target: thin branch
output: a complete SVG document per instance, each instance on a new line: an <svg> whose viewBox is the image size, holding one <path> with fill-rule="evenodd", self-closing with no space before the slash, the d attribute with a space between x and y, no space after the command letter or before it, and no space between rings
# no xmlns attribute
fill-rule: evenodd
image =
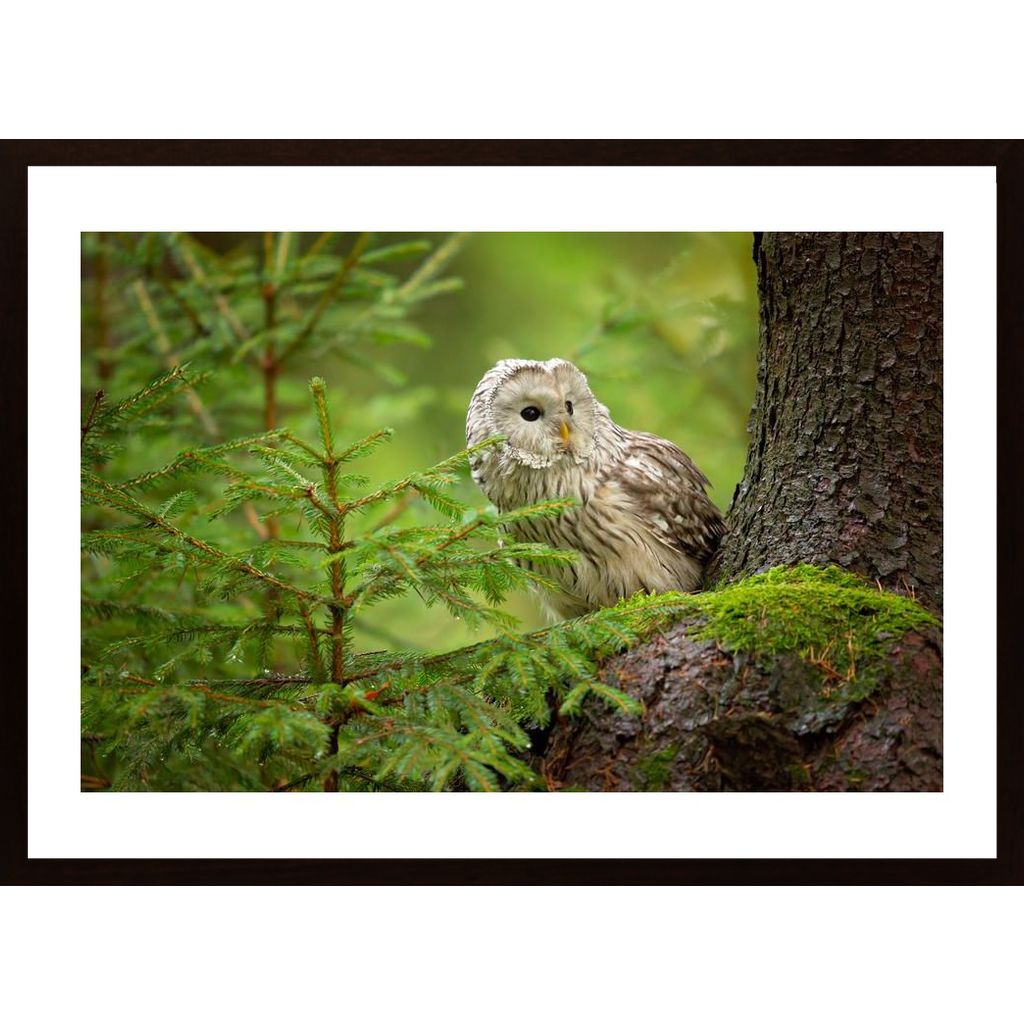
<svg viewBox="0 0 1024 1024"><path fill-rule="evenodd" d="M199 314L196 310L181 293L178 287L160 264L153 268L155 278L171 298L175 302L192 325L193 331L197 338L208 334L209 330L203 323Z"/></svg>
<svg viewBox="0 0 1024 1024"><path fill-rule="evenodd" d="M164 357L166 365L172 369L180 366L180 361L176 355L163 327L144 281L140 278L135 281L132 286L141 309L153 333L158 350ZM193 388L185 388L185 398L190 408L210 437L220 438L219 428Z"/></svg>
<svg viewBox="0 0 1024 1024"><path fill-rule="evenodd" d="M445 266L459 251L468 237L468 233L455 233L448 238L405 282L359 314L347 327L350 332L372 320L382 309L407 301L421 287L440 272Z"/></svg>
<svg viewBox="0 0 1024 1024"><path fill-rule="evenodd" d="M285 430L280 433L281 439L287 440L300 448L315 459L319 460L323 460L323 453L299 437L293 434L289 431Z"/></svg>
<svg viewBox="0 0 1024 1024"><path fill-rule="evenodd" d="M187 685L192 686L242 685L267 686L316 685L316 681L312 677L306 676L294 676L270 675L270 676L246 678L210 679L192 679L186 681Z"/></svg>
<svg viewBox="0 0 1024 1024"><path fill-rule="evenodd" d="M389 785L377 779L370 773L354 767L341 768L342 775L358 778L386 792L406 792L401 787ZM273 786L273 792L286 792L296 788L317 777L319 772L308 773L290 781L285 780Z"/></svg>
<svg viewBox="0 0 1024 1024"><path fill-rule="evenodd" d="M327 753L328 758L334 757L338 753L339 745L339 735L341 726L341 722L335 722L331 727L331 732L328 744ZM322 787L324 792L338 792L338 772L337 768L333 768L325 778Z"/></svg>
<svg viewBox="0 0 1024 1024"><path fill-rule="evenodd" d="M85 438L92 427L97 413L104 399L105 395L104 391L101 389L95 393L92 404L85 423L81 426L81 443L84 445Z"/></svg>
<svg viewBox="0 0 1024 1024"><path fill-rule="evenodd" d="M105 233L101 232L97 234L96 273L95 283L96 287L96 317L98 361L98 372L101 383L109 381L113 368L110 360L111 338L109 314L107 303L108 268L105 247Z"/></svg>
<svg viewBox="0 0 1024 1024"><path fill-rule="evenodd" d="M451 535L436 547L433 552L426 553L418 558L416 564L420 565L429 560L436 552L444 549L464 538L474 531L482 526L487 525L488 521L482 518L473 520L460 530Z"/></svg>
<svg viewBox="0 0 1024 1024"><path fill-rule="evenodd" d="M319 237L314 241L303 257L303 261L310 259L319 253L329 241L333 238L336 232L322 232Z"/></svg>
<svg viewBox="0 0 1024 1024"><path fill-rule="evenodd" d="M365 232L360 234L338 272L322 293L318 302L305 325L296 336L282 351L278 359L278 365L282 364L293 355L295 351L309 339L330 304L347 279L352 270L357 264L370 239L370 234Z"/></svg>
<svg viewBox="0 0 1024 1024"><path fill-rule="evenodd" d="M272 792L286 792L299 786L317 777L317 772L308 773L290 781L286 780L277 784L273 788Z"/></svg>
<svg viewBox="0 0 1024 1024"><path fill-rule="evenodd" d="M239 697L214 691L206 684L198 681L187 685L204 693L213 699L228 703L241 704L248 706L271 707L278 707L287 706L294 710L305 710L296 705L289 705L286 701L264 700L255 698ZM161 684L142 676L132 673L125 673L124 678L151 688L159 688Z"/></svg>
<svg viewBox="0 0 1024 1024"><path fill-rule="evenodd" d="M152 510L147 508L128 496L123 494L116 488L97 478L96 481L103 489L128 500L134 508L133 513L172 536L224 563L234 571L250 576L279 589L319 605L332 606L334 602L329 598L301 589L259 569L218 548L188 534L181 530ZM103 498L96 492L82 488L86 497Z"/></svg>
<svg viewBox="0 0 1024 1024"><path fill-rule="evenodd" d="M188 269L195 282L211 296L219 312L232 331L239 342L245 342L249 337L249 333L235 314L223 296L209 281L202 267L192 252L189 243L183 237L179 237L177 246Z"/></svg>
<svg viewBox="0 0 1024 1024"><path fill-rule="evenodd" d="M465 232L458 232L451 235L395 292L395 300L404 301L420 287L441 271L463 246L469 234Z"/></svg>
<svg viewBox="0 0 1024 1024"><path fill-rule="evenodd" d="M275 280L279 282L282 279L287 262L292 233L290 232L281 232L279 236L274 268Z"/></svg>
<svg viewBox="0 0 1024 1024"><path fill-rule="evenodd" d="M392 505L388 512L384 514L368 532L372 534L390 525L398 519L406 509L410 507L419 496L418 492L412 491L407 491L403 496Z"/></svg>
<svg viewBox="0 0 1024 1024"><path fill-rule="evenodd" d="M144 282L140 279L134 282L133 288L140 306L155 336L158 348L164 356L168 366L172 369L178 367L180 363L173 351ZM220 439L221 435L217 423L205 407L195 390L190 387L185 389L185 398L190 408L203 425L207 433L214 439ZM249 524L263 541L268 539L272 532L262 523L251 504L246 503L242 510Z"/></svg>
<svg viewBox="0 0 1024 1024"><path fill-rule="evenodd" d="M418 557L410 568L418 568L431 559L435 553L466 537L475 530L482 526L487 525L487 519L480 518L473 520L461 529L450 535L430 551ZM370 581L361 583L351 591L350 596L354 601L357 597L365 599L373 594L392 580L404 578L403 575L387 569L390 579L379 576ZM399 561L398 556L394 549L389 547L387 551ZM384 519L374 528L371 533L385 525ZM500 553L496 553L501 557L507 557Z"/></svg>
<svg viewBox="0 0 1024 1024"><path fill-rule="evenodd" d="M320 654L317 634L321 632L314 624L307 604L299 600L298 605L300 613L307 631L311 662L315 677L322 678L325 674Z"/></svg>

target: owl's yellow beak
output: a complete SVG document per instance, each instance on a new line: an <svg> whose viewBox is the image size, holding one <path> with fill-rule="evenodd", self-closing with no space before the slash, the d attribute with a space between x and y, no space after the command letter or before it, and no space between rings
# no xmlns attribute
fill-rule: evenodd
<svg viewBox="0 0 1024 1024"><path fill-rule="evenodd" d="M570 432L568 424L566 421L562 421L560 425L560 431L563 442L568 445L570 438Z"/></svg>

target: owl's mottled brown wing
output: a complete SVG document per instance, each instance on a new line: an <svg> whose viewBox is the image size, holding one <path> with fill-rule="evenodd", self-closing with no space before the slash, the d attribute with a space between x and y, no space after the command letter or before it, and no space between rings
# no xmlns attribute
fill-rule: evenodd
<svg viewBox="0 0 1024 1024"><path fill-rule="evenodd" d="M704 492L708 481L689 457L671 442L651 434L628 431L629 442L612 472L618 484L637 506L644 522L660 542L679 549L704 563L714 554L725 531L722 515Z"/></svg>

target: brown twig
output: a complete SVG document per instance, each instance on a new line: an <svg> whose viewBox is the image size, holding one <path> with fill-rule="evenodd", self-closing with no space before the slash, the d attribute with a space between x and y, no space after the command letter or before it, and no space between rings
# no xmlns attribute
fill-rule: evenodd
<svg viewBox="0 0 1024 1024"><path fill-rule="evenodd" d="M417 560L418 565L422 564L431 558L436 551L442 550L456 542L463 539L478 528L486 524L484 519L474 519L463 528L447 538L435 548L433 552L420 556Z"/></svg>
<svg viewBox="0 0 1024 1024"><path fill-rule="evenodd" d="M319 237L312 243L310 247L304 255L302 260L307 260L318 254L334 236L335 232L322 232Z"/></svg>
<svg viewBox="0 0 1024 1024"><path fill-rule="evenodd" d="M96 274L95 282L96 288L95 298L96 304L96 339L98 354L98 372L101 382L105 383L111 378L113 368L109 357L111 348L110 324L106 299L108 279L108 269L105 248L105 233L97 233Z"/></svg>
<svg viewBox="0 0 1024 1024"><path fill-rule="evenodd" d="M289 706L294 710L304 710L296 705L287 705L286 701L264 700L256 698L238 697L213 690L210 686L200 681L195 681L188 684L191 688L197 689L213 699L228 703L243 704L248 706L271 707ZM125 673L124 678L150 688L157 688L161 685L152 680L133 673Z"/></svg>
<svg viewBox="0 0 1024 1024"><path fill-rule="evenodd" d="M92 427L97 413L105 396L104 390L100 389L95 393L92 404L85 423L81 426L81 443L84 445L85 438Z"/></svg>
<svg viewBox="0 0 1024 1024"><path fill-rule="evenodd" d="M300 776L293 780L282 780L274 785L272 792L286 792L300 786L316 777L318 773L314 772Z"/></svg>
<svg viewBox="0 0 1024 1024"><path fill-rule="evenodd" d="M270 708L285 705L289 706L292 710L303 710L299 705L289 705L284 701L265 700L253 698L239 697L218 692L203 684L199 684L192 687L212 698L224 702L257 706Z"/></svg>
<svg viewBox="0 0 1024 1024"><path fill-rule="evenodd" d="M307 630L310 650L311 663L316 677L323 677L324 671L320 655L318 639L318 630L314 624L307 604L299 600L298 605L300 613Z"/></svg>
<svg viewBox="0 0 1024 1024"><path fill-rule="evenodd" d="M334 600L330 610L332 621L332 664L331 677L333 682L342 683L344 673L344 628L345 606L344 584L345 580L344 567L341 558L335 558L329 567L331 589ZM341 528L338 516L331 516L329 523L329 554L338 554L343 550Z"/></svg>
<svg viewBox="0 0 1024 1024"><path fill-rule="evenodd" d="M308 676L291 676L271 675L263 677L243 678L233 678L220 680L206 679L195 679L186 681L188 686L195 686L235 685L272 686L315 685L315 680Z"/></svg>
<svg viewBox="0 0 1024 1024"><path fill-rule="evenodd" d="M340 722L333 722L331 725L331 732L328 745L327 754L328 758L334 756L338 753L339 745L339 735L341 724ZM326 792L338 792L338 771L336 768L331 770L325 778L323 784L323 790Z"/></svg>

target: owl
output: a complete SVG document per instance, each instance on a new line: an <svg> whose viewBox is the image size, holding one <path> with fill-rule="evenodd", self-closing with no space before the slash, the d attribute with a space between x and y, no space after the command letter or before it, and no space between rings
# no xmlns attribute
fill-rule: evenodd
<svg viewBox="0 0 1024 1024"><path fill-rule="evenodd" d="M578 503L555 518L537 517L508 525L512 538L576 552L574 563L528 567L554 580L558 589L540 591L554 616L571 617L613 604L635 592L694 591L701 587L703 570L725 531L721 514L704 492L708 481L686 454L665 438L620 428L590 390L585 376L574 364L558 358L542 361L503 359L483 376L472 397L467 416L467 440L470 447L499 433L506 440L471 457L471 472L476 483L500 512L557 498L574 498Z"/></svg>

